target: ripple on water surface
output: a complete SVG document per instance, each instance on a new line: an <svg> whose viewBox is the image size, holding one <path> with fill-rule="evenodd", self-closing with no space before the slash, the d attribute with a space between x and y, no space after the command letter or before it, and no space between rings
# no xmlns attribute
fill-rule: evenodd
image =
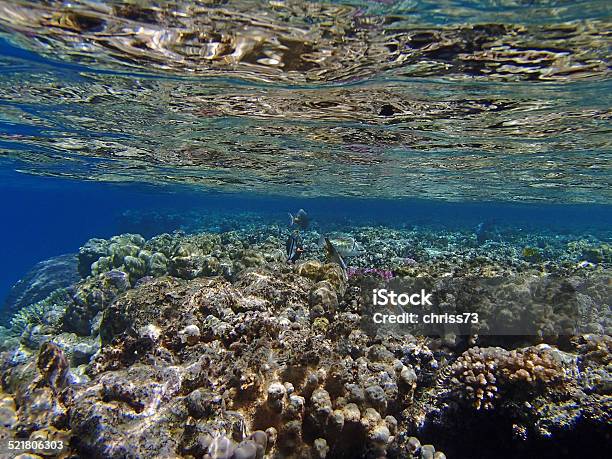
<svg viewBox="0 0 612 459"><path fill-rule="evenodd" d="M534 201L609 202L609 75L610 23L607 2L569 2L561 1L417 2L388 0L364 2L242 1L121 2L0 1L0 29L4 38L0 60L0 139L3 157L16 160L24 172L99 180L191 183L227 190L253 190L274 194L417 197L463 200L493 199Z"/></svg>

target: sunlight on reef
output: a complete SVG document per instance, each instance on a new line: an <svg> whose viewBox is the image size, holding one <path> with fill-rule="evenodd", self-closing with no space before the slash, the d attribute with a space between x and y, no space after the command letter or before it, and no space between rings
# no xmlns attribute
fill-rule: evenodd
<svg viewBox="0 0 612 459"><path fill-rule="evenodd" d="M498 226L479 231L410 225L399 227L332 224L331 240L359 240L359 250L345 256L353 268L346 271L326 258L319 246L319 221L303 230L304 259L288 264L280 228L261 215L199 213L193 224L226 230L164 233L147 239L135 233L88 240L72 258L71 267L81 278L24 308L9 307L11 328L0 327L3 389L0 395L4 431L65 441L65 453L88 454L92 457L171 457L229 459L273 457L354 458L381 457L415 459L455 457L492 457L501 438L512 443L507 452L494 457L516 457L517 451L581 449L577 436L584 430L601 439L609 426L610 313L607 301L610 297L609 268L612 261L612 246L595 235L576 230L559 233ZM477 311L478 324L439 327L425 336L412 329L374 325L369 298L373 287L429 291L447 312ZM45 270L35 269L24 283L47 277ZM482 439L483 429L494 429L492 440Z"/></svg>

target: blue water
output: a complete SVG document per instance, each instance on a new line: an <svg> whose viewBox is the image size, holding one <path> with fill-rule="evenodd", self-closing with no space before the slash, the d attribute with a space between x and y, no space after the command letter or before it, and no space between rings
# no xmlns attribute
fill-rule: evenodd
<svg viewBox="0 0 612 459"><path fill-rule="evenodd" d="M110 184L31 176L14 172L6 168L1 172L0 192L3 197L0 210L4 224L0 228L0 239L5 241L0 250L0 297L4 297L12 285L24 275L35 263L61 254L78 252L80 246L93 237L107 238L126 231L135 231L150 237L156 233L154 228L142 225L128 226L122 215L127 211L163 214L184 214L190 218L202 218L206 221L206 215L221 212L232 214L250 213L259 214L271 225L286 225L289 213L301 208L307 209L313 219L323 226L327 223L368 224L380 224L390 226L432 225L452 229L472 229L485 220L523 228L527 231L544 231L561 233L582 231L606 237L612 227L612 206L592 205L545 205L492 202L445 203L440 201L404 200L272 197L261 195L217 193L172 186L156 187L139 184ZM178 224L176 228L164 227L158 232L181 228Z"/></svg>
<svg viewBox="0 0 612 459"><path fill-rule="evenodd" d="M0 297L37 262L62 253L74 253L90 237L108 237L127 230L152 236L157 229L131 220L124 213L184 214L186 221L211 212L256 213L272 225L286 221L286 213L304 207L321 223L343 220L346 224L423 225L469 228L489 219L529 230L554 232L581 231L609 240L611 223L609 37L609 2L452 1L448 2L354 1L314 2L309 13L240 1L229 6L247 18L241 30L213 6L204 14L219 15L214 34L207 35L201 18L180 13L171 25L141 2L142 14L125 18L84 2L48 4L60 12L53 20L37 1L9 6L0 21L0 136L1 248ZM264 37L260 48L241 47L251 32ZM177 39L175 31L201 30L206 38ZM146 41L158 30L168 31L157 40ZM336 28L329 28L324 18L336 17ZM268 22L271 26L263 32L257 27ZM159 232L174 229L170 223Z"/></svg>

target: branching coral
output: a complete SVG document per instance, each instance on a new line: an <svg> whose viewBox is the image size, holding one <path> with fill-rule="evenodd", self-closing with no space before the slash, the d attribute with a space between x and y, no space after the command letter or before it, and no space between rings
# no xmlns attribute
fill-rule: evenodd
<svg viewBox="0 0 612 459"><path fill-rule="evenodd" d="M61 315L71 300L71 296L68 289L58 289L53 292L45 299L22 308L11 318L10 323L12 333L19 335L29 326L42 325L55 325L59 322ZM55 310L59 314L52 314Z"/></svg>
<svg viewBox="0 0 612 459"><path fill-rule="evenodd" d="M495 375L500 354L503 350L499 348L493 348L481 349L476 347L470 349L463 353L455 363L451 367L453 375L451 381L452 385L459 390L463 390L461 396L469 400L476 409L488 409L493 407L493 402L497 395L498 389L496 384L497 380Z"/></svg>
<svg viewBox="0 0 612 459"><path fill-rule="evenodd" d="M495 401L501 393L507 392L510 387L523 383L533 387L543 387L544 385L562 382L564 378L564 368L546 345L509 351L498 347L481 348L477 347L470 348L463 353L445 374L449 374L452 389L451 392L470 402L476 410L485 409L493 409Z"/></svg>

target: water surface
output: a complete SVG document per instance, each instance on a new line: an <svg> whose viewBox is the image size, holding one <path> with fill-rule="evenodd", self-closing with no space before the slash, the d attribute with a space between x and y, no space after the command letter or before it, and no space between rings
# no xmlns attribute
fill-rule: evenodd
<svg viewBox="0 0 612 459"><path fill-rule="evenodd" d="M190 184L215 190L253 192L286 196L352 196L418 198L458 201L498 200L502 201L610 203L610 112L610 7L607 1L464 1L424 2L391 0L356 2L249 1L165 2L0 2L0 115L0 140L3 159L25 173L76 178L80 180Z"/></svg>

